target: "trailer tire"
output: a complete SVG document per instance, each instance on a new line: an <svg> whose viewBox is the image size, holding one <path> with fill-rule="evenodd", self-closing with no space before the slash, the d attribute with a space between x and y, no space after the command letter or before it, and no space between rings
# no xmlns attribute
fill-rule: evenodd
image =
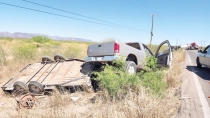
<svg viewBox="0 0 210 118"><path fill-rule="evenodd" d="M40 94L44 92L44 88L42 84L36 81L30 81L28 85L29 91L32 93Z"/></svg>
<svg viewBox="0 0 210 118"><path fill-rule="evenodd" d="M126 61L126 72L128 72L130 74L135 74L137 70L136 64L132 61Z"/></svg>
<svg viewBox="0 0 210 118"><path fill-rule="evenodd" d="M56 61L60 61L59 60L65 61L67 59L62 55L60 54L56 54L54 57L55 62Z"/></svg>
<svg viewBox="0 0 210 118"><path fill-rule="evenodd" d="M54 60L49 56L44 56L43 55L42 60L43 63L48 62L52 62Z"/></svg>
<svg viewBox="0 0 210 118"><path fill-rule="evenodd" d="M29 91L28 86L24 83L20 81L16 81L13 85L15 91L18 90L16 91L24 92L28 92Z"/></svg>

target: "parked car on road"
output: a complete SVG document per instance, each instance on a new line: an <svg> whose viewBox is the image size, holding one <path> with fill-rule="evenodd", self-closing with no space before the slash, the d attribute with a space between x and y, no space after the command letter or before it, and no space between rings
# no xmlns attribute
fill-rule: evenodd
<svg viewBox="0 0 210 118"><path fill-rule="evenodd" d="M199 68L203 67L201 66L203 65L207 67L210 67L210 45L209 45L202 51L203 50L198 50L197 59L196 60L198 69Z"/></svg>

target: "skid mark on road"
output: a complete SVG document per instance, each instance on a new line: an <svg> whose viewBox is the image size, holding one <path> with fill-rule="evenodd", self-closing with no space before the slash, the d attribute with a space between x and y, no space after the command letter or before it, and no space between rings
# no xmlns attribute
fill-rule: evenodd
<svg viewBox="0 0 210 118"><path fill-rule="evenodd" d="M207 101L205 97L204 93L202 89L199 81L197 75L196 77L195 73L192 72L194 81L196 86L199 97L202 107L202 108L204 115L205 118L210 118L210 109ZM189 58L190 65L192 65L192 62L188 54L187 53L188 60ZM193 69L191 70L195 72L194 68L190 68Z"/></svg>

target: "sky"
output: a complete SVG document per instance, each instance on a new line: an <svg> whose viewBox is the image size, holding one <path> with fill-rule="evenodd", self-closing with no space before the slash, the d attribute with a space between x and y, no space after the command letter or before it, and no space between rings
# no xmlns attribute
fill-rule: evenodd
<svg viewBox="0 0 210 118"><path fill-rule="evenodd" d="M206 45L210 44L210 4L210 0L0 0L0 32L8 32L12 33L17 32L46 34L52 36L71 37L89 39L98 42L108 39L113 39L124 42L141 42L147 44L150 42L152 22L152 14L154 14L153 31L152 44L159 44L165 40L169 40L172 45L185 45L195 41L199 45Z"/></svg>

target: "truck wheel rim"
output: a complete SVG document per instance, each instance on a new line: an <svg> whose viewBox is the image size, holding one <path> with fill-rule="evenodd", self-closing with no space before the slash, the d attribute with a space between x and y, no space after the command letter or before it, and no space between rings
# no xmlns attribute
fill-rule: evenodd
<svg viewBox="0 0 210 118"><path fill-rule="evenodd" d="M136 72L134 72L134 69L135 71L134 66L130 66L128 69L128 73L132 74Z"/></svg>

